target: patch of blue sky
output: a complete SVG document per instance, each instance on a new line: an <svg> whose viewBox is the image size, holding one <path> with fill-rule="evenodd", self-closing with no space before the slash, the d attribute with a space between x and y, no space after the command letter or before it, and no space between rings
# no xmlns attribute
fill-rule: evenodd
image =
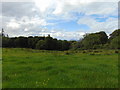
<svg viewBox="0 0 120 90"><path fill-rule="evenodd" d="M104 22L109 18L103 15L94 14L89 16L93 18L97 20L96 21L100 22Z"/></svg>
<svg viewBox="0 0 120 90"><path fill-rule="evenodd" d="M69 11L70 19L70 20L68 20L64 18L61 16L57 16L50 14L52 15L50 15L46 18L48 22L55 23L67 22L72 21L76 21L80 18L82 18L85 14L81 12L77 12L74 11L70 12ZM71 18L72 18L73 19L71 19Z"/></svg>
<svg viewBox="0 0 120 90"><path fill-rule="evenodd" d="M47 20L48 23L52 23L56 24L60 23L65 22L64 20L54 19L50 19L52 20Z"/></svg>
<svg viewBox="0 0 120 90"><path fill-rule="evenodd" d="M106 22L107 19L112 18L118 18L118 16L111 16L107 17L103 18L105 17L101 18L103 17L98 18L100 17L97 18L96 19L95 17L96 21L101 22Z"/></svg>
<svg viewBox="0 0 120 90"><path fill-rule="evenodd" d="M95 14L93 14L89 16L93 17L104 17L104 15Z"/></svg>
<svg viewBox="0 0 120 90"><path fill-rule="evenodd" d="M114 18L118 18L118 14L117 16L108 16Z"/></svg>
<svg viewBox="0 0 120 90"><path fill-rule="evenodd" d="M48 29L52 29L52 28L60 30L75 31L80 30L85 30L85 31L90 29L87 25L83 24L79 24L75 21L64 22L62 21L52 26L47 26Z"/></svg>
<svg viewBox="0 0 120 90"><path fill-rule="evenodd" d="M48 26L44 26L49 30L53 30L55 27L50 25L46 25Z"/></svg>
<svg viewBox="0 0 120 90"><path fill-rule="evenodd" d="M95 18L97 22L104 22L109 18Z"/></svg>
<svg viewBox="0 0 120 90"><path fill-rule="evenodd" d="M84 15L85 17L85 13L81 12L71 12L72 15L76 17L76 19L74 20L76 20L83 17Z"/></svg>
<svg viewBox="0 0 120 90"><path fill-rule="evenodd" d="M62 19L55 17L58 19L48 19L47 22L49 23L53 23L56 25L48 25L47 28L50 29L50 30L54 28L55 29L62 30L71 31L84 30L86 31L90 29L89 26L88 26L84 24L78 24L77 21L81 18L85 16L85 14L80 12L79 13L77 12L70 12L71 15L72 13L73 19L71 20L67 20L69 21L63 20ZM75 17L75 18L74 19L74 17Z"/></svg>
<svg viewBox="0 0 120 90"><path fill-rule="evenodd" d="M118 18L118 16L114 15L105 16L103 15L94 14L89 16L93 18L98 22L106 22L107 19L112 18Z"/></svg>

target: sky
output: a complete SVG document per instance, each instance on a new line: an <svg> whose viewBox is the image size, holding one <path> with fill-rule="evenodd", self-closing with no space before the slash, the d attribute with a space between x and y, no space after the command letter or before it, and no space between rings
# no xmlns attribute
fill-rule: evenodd
<svg viewBox="0 0 120 90"><path fill-rule="evenodd" d="M4 28L5 33L6 33L10 36L8 37L25 36L46 36L49 34L53 37L58 39L67 40L78 40L83 37L84 34L88 33L92 33L101 31L105 31L108 35L118 28L118 0L108 0L110 1L104 0L56 0L24 0L24 2L19 0L2 0L1 4L0 2L0 7L2 7L0 10L0 28Z"/></svg>

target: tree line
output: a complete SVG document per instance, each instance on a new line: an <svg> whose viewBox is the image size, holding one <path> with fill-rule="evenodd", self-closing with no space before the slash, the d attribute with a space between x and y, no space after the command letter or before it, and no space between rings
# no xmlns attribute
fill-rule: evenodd
<svg viewBox="0 0 120 90"><path fill-rule="evenodd" d="M22 37L24 36L16 37L11 37L5 36L3 29L1 34L0 34L2 37L2 47L15 48L29 48L43 50L60 50L60 51L72 49L75 50L82 49L80 50L95 49L120 49L120 39L119 41L120 35L120 29L119 29L117 30L116 30L109 35L109 38L107 35L104 31L102 31L94 33L85 34L81 40L77 41L58 40L56 38L52 38L49 34L47 37L43 36L36 36Z"/></svg>
<svg viewBox="0 0 120 90"><path fill-rule="evenodd" d="M62 50L60 51L64 50L68 50L70 47L70 42L66 40L57 40L56 38L52 38L49 34L47 37L43 36L45 37L40 36L36 36L32 37L34 36L24 37L23 36L17 37L13 37L9 38L9 37L4 35L3 33L2 35L2 47L4 48L8 47L9 48L30 48L34 49L47 50Z"/></svg>
<svg viewBox="0 0 120 90"><path fill-rule="evenodd" d="M109 35L109 38L107 35L104 31L97 32L95 33L85 34L83 38L81 38L83 39L79 41L75 43L74 42L72 48L77 49L120 49L120 29L119 29L117 30L116 30Z"/></svg>

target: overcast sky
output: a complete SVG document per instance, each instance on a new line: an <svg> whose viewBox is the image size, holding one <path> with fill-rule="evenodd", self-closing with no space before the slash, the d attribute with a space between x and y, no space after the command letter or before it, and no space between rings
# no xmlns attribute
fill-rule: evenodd
<svg viewBox="0 0 120 90"><path fill-rule="evenodd" d="M2 8L1 12L0 13L0 22L2 19L2 27L0 24L0 28L2 28L3 27L5 32L11 37L18 36L45 36L49 34L53 37L56 38L60 39L73 40L78 40L86 33L96 32L100 31L104 31L108 34L109 34L118 28L118 0L113 0L110 2L106 2L102 0L101 2L97 0L71 0L31 0L31 2L19 2L15 1L17 2L5 2L0 3L0 5Z"/></svg>

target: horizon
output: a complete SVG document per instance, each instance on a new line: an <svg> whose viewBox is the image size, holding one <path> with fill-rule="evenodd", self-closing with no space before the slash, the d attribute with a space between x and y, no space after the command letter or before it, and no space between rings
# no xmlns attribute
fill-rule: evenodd
<svg viewBox="0 0 120 90"><path fill-rule="evenodd" d="M1 7L2 5L2 12L0 15L0 20L2 20L2 24L1 28L4 28L5 32L6 33L10 36L8 37L25 36L25 37L32 36L47 36L49 33L51 37L63 40L78 40L83 37L84 34L87 33L93 33L101 31L105 31L107 35L108 35L118 28L118 1L117 3L118 0L115 1L117 2L97 2L94 0L94 2L91 0L91 2L83 2L83 0L64 0L66 1L60 0L43 0L45 1L39 0L34 0L31 2L2 2L0 5Z"/></svg>
<svg viewBox="0 0 120 90"><path fill-rule="evenodd" d="M58 40L65 40L67 39L59 39L51 36L50 34L49 34L45 36L39 36L41 35L37 36L38 35L34 36L15 36L9 37L9 35L5 33L3 33L5 36L5 37L14 38L18 37L16 38L21 37L28 37L26 38L31 37L48 37L50 35L50 37L51 37ZM115 30L111 33L109 34L108 35L105 31L101 31L89 33L85 33L83 36L87 34L97 33L101 32L105 32L108 37L108 40L110 38L110 34L112 34L114 31L119 30L117 29ZM72 40L66 40L68 41L79 41L85 37L82 37L77 40L73 40L71 39ZM2 32L0 32L0 36L2 33ZM4 31L3 27L2 30Z"/></svg>

